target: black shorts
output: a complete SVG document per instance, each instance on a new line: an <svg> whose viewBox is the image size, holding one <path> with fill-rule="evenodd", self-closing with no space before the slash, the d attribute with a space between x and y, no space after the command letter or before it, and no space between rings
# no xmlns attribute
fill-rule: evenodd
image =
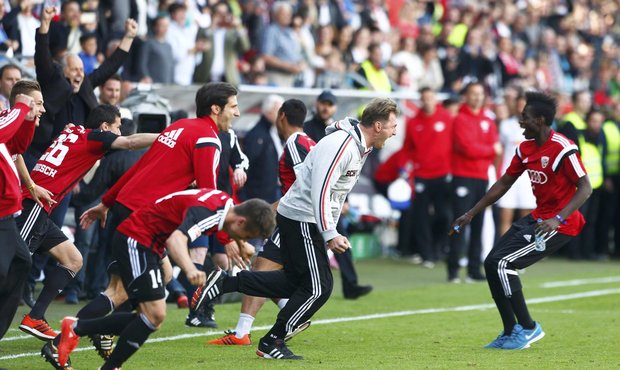
<svg viewBox="0 0 620 370"><path fill-rule="evenodd" d="M117 201L108 212L108 217L107 222L110 223L111 241L113 241L116 233L116 228L126 219L132 214L132 210ZM107 271L109 275L119 275L118 265L115 260L112 260L108 266Z"/></svg>
<svg viewBox="0 0 620 370"><path fill-rule="evenodd" d="M278 264L283 265L280 248L280 234L277 226L271 236L267 240L258 253L258 257L262 257Z"/></svg>
<svg viewBox="0 0 620 370"><path fill-rule="evenodd" d="M163 282L163 274L161 268L161 258L157 254L138 243L133 239L126 236L116 231L112 243L112 255L116 265L117 269L129 298L135 304L142 302L159 300L165 298L165 288Z"/></svg>
<svg viewBox="0 0 620 370"><path fill-rule="evenodd" d="M23 204L23 212L15 219L21 237L25 242L31 254L37 253L42 254L47 252L58 245L68 240L67 236L59 228L49 217L46 211L39 205L31 199L24 199Z"/></svg>

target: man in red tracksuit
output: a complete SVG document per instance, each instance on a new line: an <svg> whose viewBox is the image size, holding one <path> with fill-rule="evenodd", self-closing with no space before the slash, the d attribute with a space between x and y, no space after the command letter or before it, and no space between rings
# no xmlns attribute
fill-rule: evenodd
<svg viewBox="0 0 620 370"><path fill-rule="evenodd" d="M489 167L501 152L497 131L494 121L486 115L484 110L485 94L483 85L479 82L473 82L466 86L464 94L465 101L454 121L453 130L452 170L453 176L453 210L455 215L461 215L473 207L477 200L485 194L488 184L488 175ZM473 218L468 239L465 233L460 233L455 237L451 238L447 262L448 274L448 281L456 283L461 282L458 275L461 256L466 249L468 258L468 271L466 281L486 281L485 277L481 272L481 256L482 244L481 235L483 223L483 212Z"/></svg>
<svg viewBox="0 0 620 370"><path fill-rule="evenodd" d="M436 221L445 229L449 226L450 208L449 200L452 146L452 125L453 118L437 102L433 89L426 87L420 90L421 101L422 105L421 110L407 124L407 130L403 147L413 158L413 173L415 177L415 194L413 198L411 224L416 245L425 267L432 268L438 257L434 246L443 246L447 241L445 232L440 232L441 240L434 240L432 233L433 225ZM429 211L432 204L435 216Z"/></svg>
<svg viewBox="0 0 620 370"><path fill-rule="evenodd" d="M0 200L0 339L5 334L13 319L31 264L30 254L23 240L19 235L14 216L19 214L22 208L21 186L17 170L11 156L19 148L25 149L32 138L36 121L45 110L39 84L33 81L19 82L12 89L10 100L11 109L4 110L0 114L0 188L2 192ZM34 184L26 184L30 188Z"/></svg>

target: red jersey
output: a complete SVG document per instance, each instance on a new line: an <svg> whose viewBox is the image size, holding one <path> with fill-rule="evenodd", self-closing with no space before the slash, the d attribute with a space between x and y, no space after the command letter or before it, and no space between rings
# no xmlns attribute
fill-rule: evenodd
<svg viewBox="0 0 620 370"><path fill-rule="evenodd" d="M552 130L550 138L539 148L534 140L526 140L517 147L516 153L505 173L511 176L518 177L527 170L531 182L533 193L537 201L537 207L531 212L534 219L547 219L555 217L569 202L575 194L577 180L587 174L580 158L577 146L564 136ZM578 235L586 222L578 210L566 218L566 224L560 225L558 232L564 234L572 236Z"/></svg>
<svg viewBox="0 0 620 370"><path fill-rule="evenodd" d="M10 151L13 140L23 128L25 115L29 112L29 107L22 103L17 103L13 108L0 112L0 190L1 194L0 199L0 217L4 217L12 215L18 212L22 209L22 201L19 176L17 170L11 157L13 153Z"/></svg>
<svg viewBox="0 0 620 370"><path fill-rule="evenodd" d="M283 195L285 194L296 180L296 174L294 168L305 160L305 158L309 152L316 144L308 135L303 132L295 132L287 140L282 154L279 161L279 176Z"/></svg>
<svg viewBox="0 0 620 370"><path fill-rule="evenodd" d="M30 175L34 183L52 192L53 198L57 203L53 205L44 204L45 211L49 214L64 197L86 174L105 153L110 150L112 144L119 136L109 131L102 131L98 129L86 129L82 126L73 126L62 131L37 162ZM32 198L30 193L26 186L22 186L22 194L23 198Z"/></svg>
<svg viewBox="0 0 620 370"><path fill-rule="evenodd" d="M479 179L488 180L488 169L495 159L496 155L493 145L498 142L497 128L494 121L486 115L483 108L477 115L473 113L468 106L464 105L460 108L458 115L454 118L453 129L452 172L454 176Z"/></svg>
<svg viewBox="0 0 620 370"><path fill-rule="evenodd" d="M223 229L224 222L227 212L233 205L232 199L222 191L210 189L191 189L170 194L134 212L118 226L117 231L135 240L140 244L150 249L162 258L166 245L166 240L176 230L183 232L188 238L192 242L202 235L214 234Z"/></svg>
<svg viewBox="0 0 620 370"><path fill-rule="evenodd" d="M132 210L136 210L168 194L188 188L195 179L198 188L208 188L213 189L217 187L216 183L221 147L216 123L209 117L179 120L164 130L146 153L117 182L102 198L103 204L110 208L117 201Z"/></svg>
<svg viewBox="0 0 620 370"><path fill-rule="evenodd" d="M412 156L413 160L413 174L417 177L427 179L431 179L446 176L451 173L452 137L452 131L453 119L442 107L438 107L433 114L428 114L422 110L415 116L408 121L406 128L405 140L403 146L404 150Z"/></svg>

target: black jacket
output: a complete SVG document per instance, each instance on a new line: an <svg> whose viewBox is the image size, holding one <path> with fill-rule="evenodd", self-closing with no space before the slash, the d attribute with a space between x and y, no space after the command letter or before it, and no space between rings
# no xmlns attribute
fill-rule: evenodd
<svg viewBox="0 0 620 370"><path fill-rule="evenodd" d="M231 177L229 171L229 170L242 169L247 173L249 165L249 161L246 155L241 150L238 139L235 133L232 130L228 132L220 131L218 134L221 144L221 148L219 168L219 173L217 177L217 189L232 195Z"/></svg>
<svg viewBox="0 0 620 370"><path fill-rule="evenodd" d="M324 121L315 113L312 118L304 123L303 131L313 140L318 143L326 134L325 133L326 125Z"/></svg>
<svg viewBox="0 0 620 370"><path fill-rule="evenodd" d="M279 199L280 189L278 182L278 166L279 160L276 148L270 133L272 125L263 115L258 122L245 136L243 142L243 150L249 159L249 170L247 174L247 181L245 185L239 193L239 197L243 200L254 198L259 198L271 203Z"/></svg>
<svg viewBox="0 0 620 370"><path fill-rule="evenodd" d="M53 62L49 47L49 39L48 34L41 34L37 31L36 35L35 60L37 79L41 86L46 112L41 118L40 125L36 128L33 141L30 149L33 155L40 156L49 146L53 140L62 130L67 123L83 124L91 110L98 105L97 99L94 93L94 88L101 85L115 73L123 63L127 55L125 51L118 49L94 71L85 77L78 93L74 94L71 85L64 75L61 65Z"/></svg>

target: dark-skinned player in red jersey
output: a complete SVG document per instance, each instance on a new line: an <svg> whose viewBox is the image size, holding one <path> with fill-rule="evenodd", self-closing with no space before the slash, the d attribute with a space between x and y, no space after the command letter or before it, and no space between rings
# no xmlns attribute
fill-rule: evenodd
<svg viewBox="0 0 620 370"><path fill-rule="evenodd" d="M295 99L289 99L284 102L278 113L275 123L279 136L285 140L285 146L279 161L279 175L283 195L287 192L296 179L295 167L304 161L305 157L316 144L303 130L303 126L307 111L306 105L302 101ZM235 331L226 331L223 337L209 341L208 344L223 345L251 345L250 331L255 317L266 301L267 298L244 295L242 299L241 311ZM279 270L283 268L280 252L280 235L277 227L273 234L264 245L252 265L252 271L266 271ZM299 329L289 334L288 339L309 326L309 321L299 326ZM285 305L288 299L273 300L281 309Z"/></svg>
<svg viewBox="0 0 620 370"><path fill-rule="evenodd" d="M132 213L117 229L112 244L112 253L124 286L131 300L138 305L138 313L119 312L97 319L81 319L66 317L61 323L62 330L58 347L58 363L65 363L71 351L77 346L80 336L96 334L120 335L117 345L101 369L117 369L144 344L150 334L159 328L166 315L165 290L159 265L166 249L177 264L185 273L191 283L200 286L206 283L206 274L195 267L190 258L187 244L202 235L211 235L222 230L235 239L268 238L275 226L275 216L270 204L258 199L251 199L235 207L227 193L211 189L196 189L172 193Z"/></svg>
<svg viewBox="0 0 620 370"><path fill-rule="evenodd" d="M216 188L217 173L219 166L221 144L217 134L219 130L228 131L234 118L240 116L237 100L237 89L228 83L210 83L201 87L196 94L196 118L178 120L161 132L154 144L119 180L102 198L102 203L86 211L81 217L81 227L86 228L99 219L104 224L110 207L112 216L110 221L114 229L135 210L147 205L168 194L186 189L195 181L198 188ZM127 294L113 262L108 269L110 281L106 290L79 311L76 316L80 319L87 319L105 316L127 300ZM112 353L112 337L97 335L91 337L98 354L105 359ZM244 264L235 242L226 244L228 255L239 265ZM172 269L167 257L162 259L165 283L170 279ZM53 366L52 358L46 357Z"/></svg>
<svg viewBox="0 0 620 370"><path fill-rule="evenodd" d="M526 140L519 145L510 165L504 174L477 203L473 208L455 220L452 227L457 232L470 222L474 216L501 198L524 171L528 173L538 206L527 216L517 221L498 241L488 255L484 263L486 275L490 290L501 317L504 329L499 336L484 347L509 350L529 348L530 344L543 338L545 334L540 324L531 318L526 304L517 270L526 268L557 251L581 231L585 223L584 218L578 210L592 192L591 184L580 158L577 146L565 137L550 128L557 110L555 98L536 92L528 92L526 96L526 104L518 120Z"/></svg>
<svg viewBox="0 0 620 370"><path fill-rule="evenodd" d="M58 334L45 322L44 314L50 303L82 267L82 256L75 246L51 220L49 215L55 207L64 197L107 152L114 149L139 149L151 145L158 135L152 134L137 134L127 137L120 136L120 113L116 107L109 105L100 105L92 110L84 126L72 126L64 130L40 158L22 188L23 211L16 220L18 228L31 253L46 253L56 260L57 264L54 269L48 272L44 286L29 314L25 315L19 327L23 331L45 341L52 339ZM29 188L30 184L37 184L52 193L52 202L39 204L34 200Z"/></svg>

